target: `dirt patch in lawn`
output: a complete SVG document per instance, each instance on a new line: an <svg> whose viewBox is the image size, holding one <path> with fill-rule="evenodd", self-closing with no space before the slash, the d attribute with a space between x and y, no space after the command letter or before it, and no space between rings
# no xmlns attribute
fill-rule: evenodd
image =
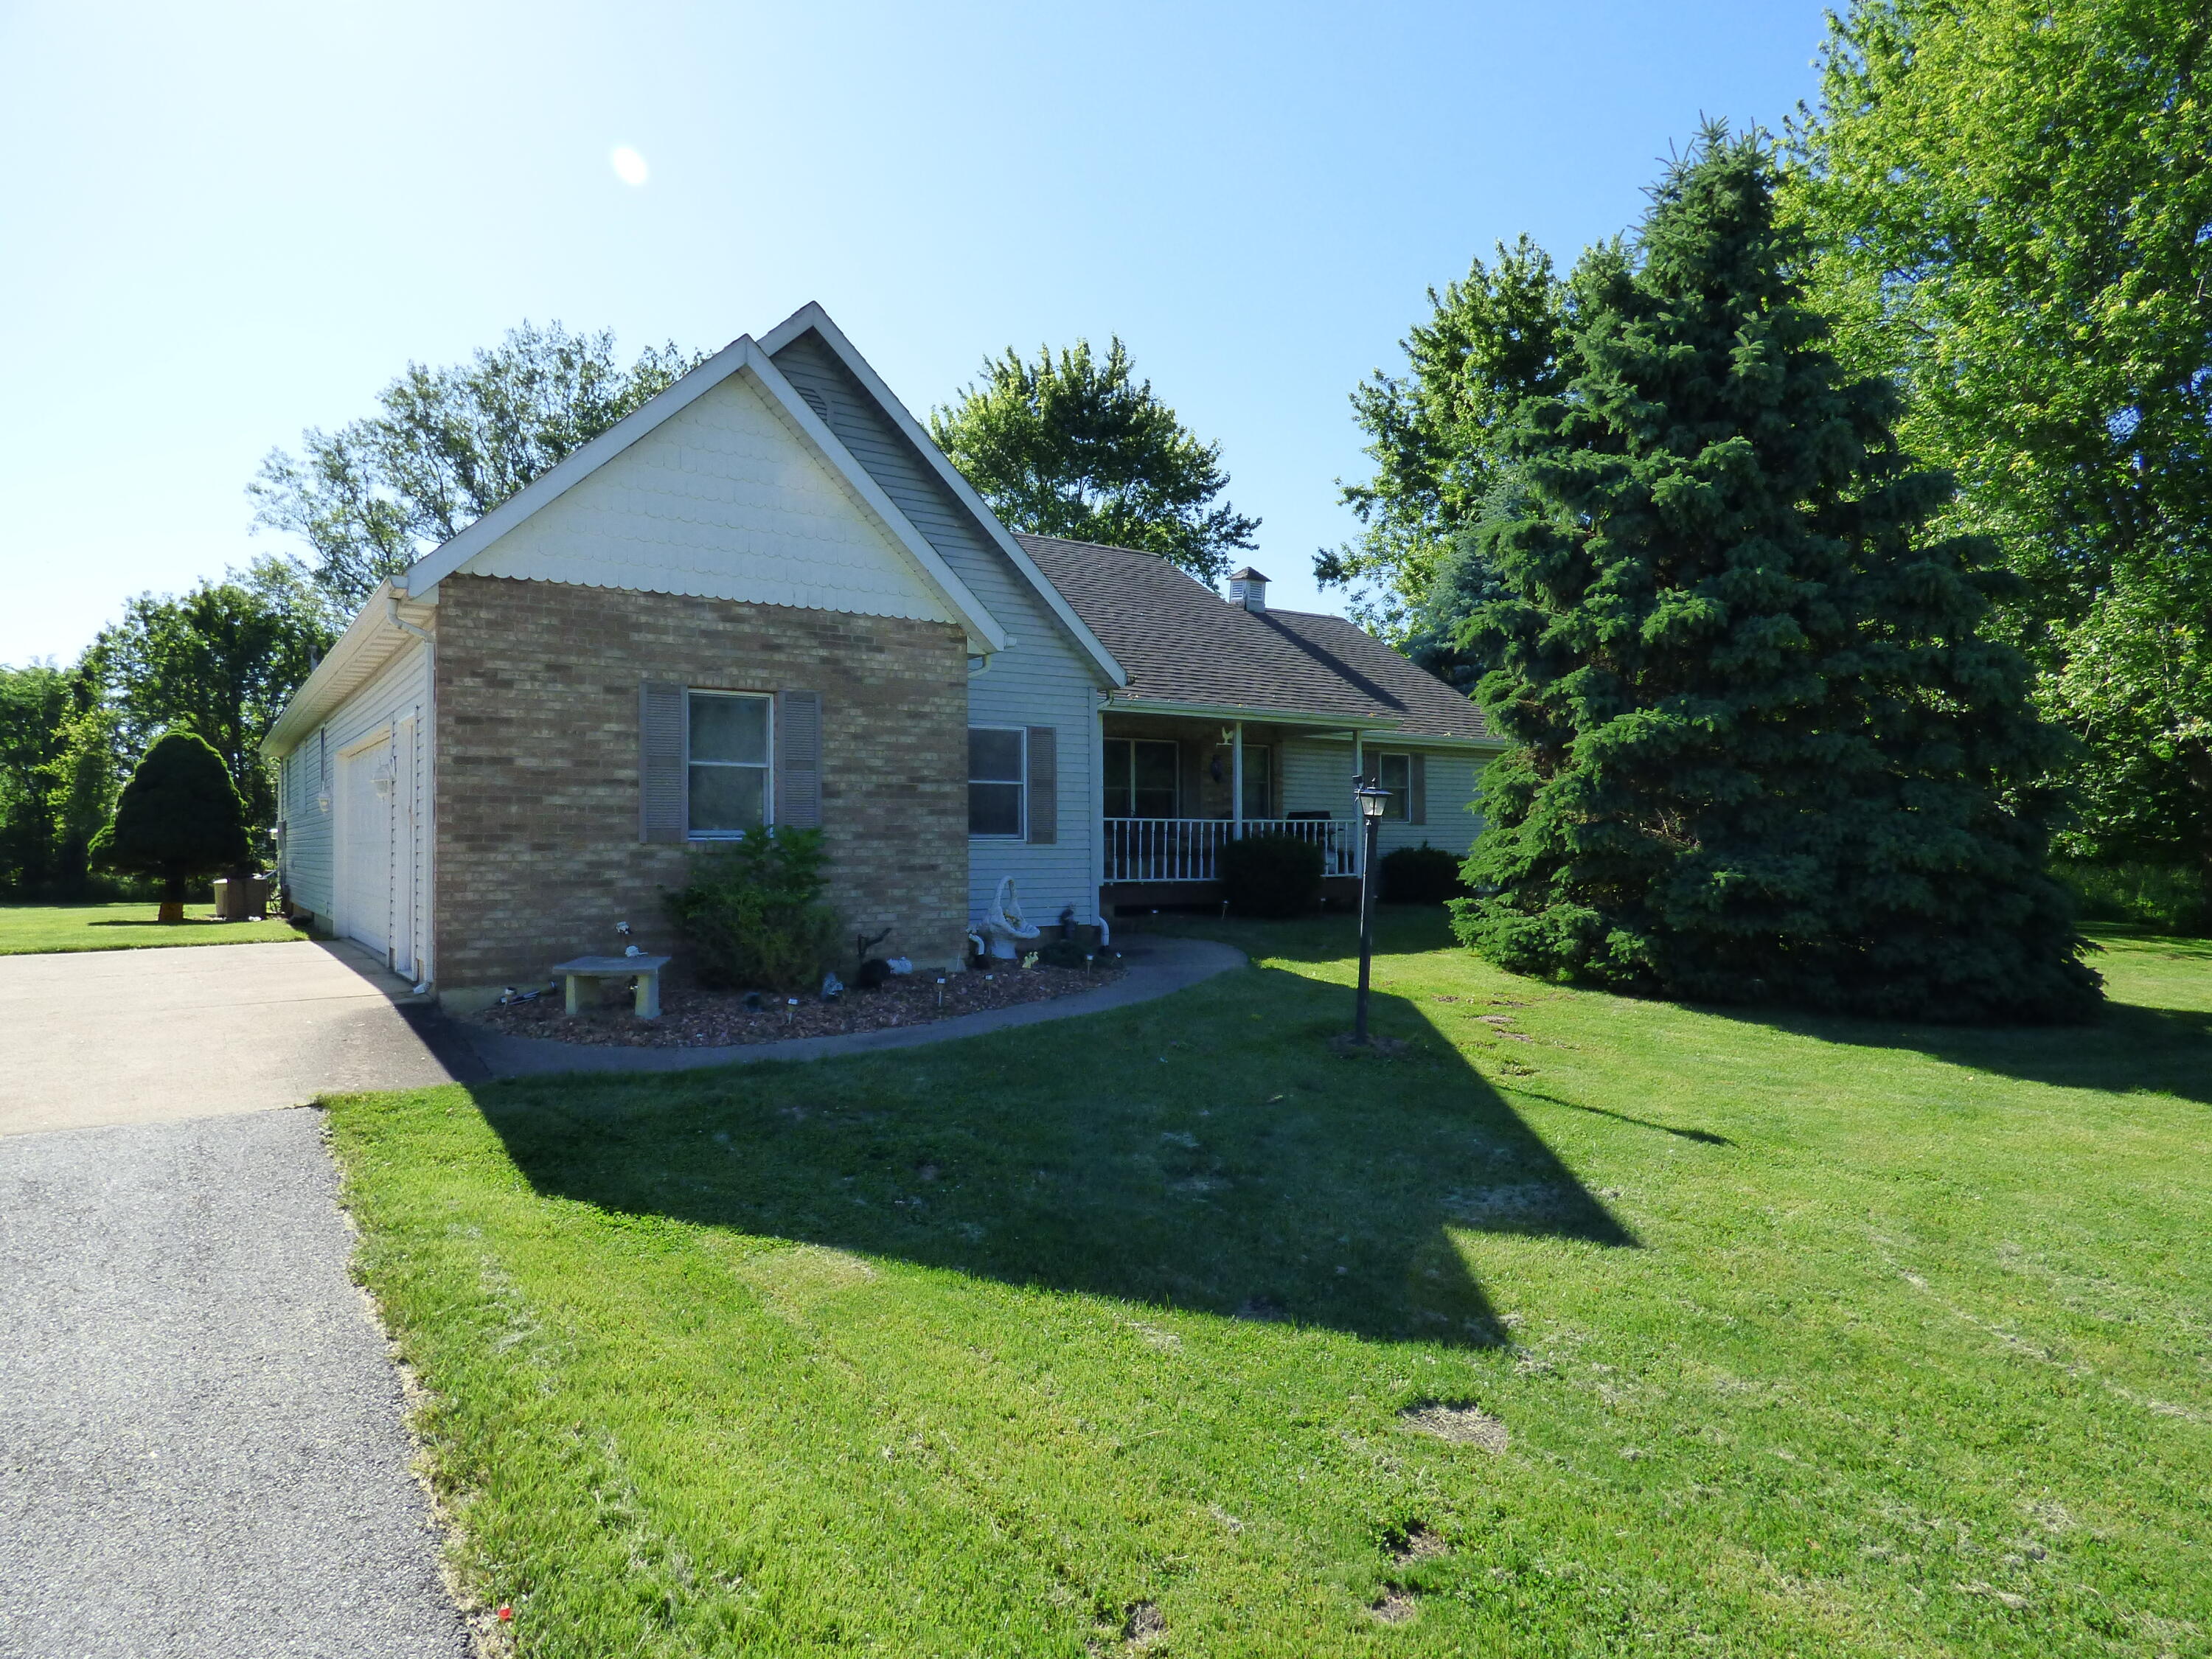
<svg viewBox="0 0 2212 1659"><path fill-rule="evenodd" d="M1494 1455L1506 1449L1510 1437L1504 1424L1472 1404L1425 1401L1406 1407L1399 1414L1402 1425L1408 1429L1454 1443L1471 1445Z"/></svg>
<svg viewBox="0 0 2212 1659"><path fill-rule="evenodd" d="M1440 1557L1449 1553L1449 1547L1443 1538L1416 1520L1408 1523L1401 1529L1394 1529L1385 1539L1386 1550L1393 1565L1401 1567Z"/></svg>
<svg viewBox="0 0 2212 1659"><path fill-rule="evenodd" d="M751 1007L744 994L677 988L663 988L661 1018L656 1022L638 1021L629 1011L629 997L571 1018L557 990L541 993L535 1000L495 1006L473 1017L477 1022L507 1035L599 1045L682 1048L751 1044L923 1024L962 1015L1045 1000L1098 988L1121 978L1123 969L1037 968L948 975L940 988L934 975L906 975L873 991L849 990L831 1002L805 996L793 1006L783 998L759 995Z"/></svg>
<svg viewBox="0 0 2212 1659"><path fill-rule="evenodd" d="M1369 1606L1369 1614L1379 1623L1394 1626L1409 1623L1419 1611L1418 1602L1413 1595L1401 1589L1391 1589Z"/></svg>

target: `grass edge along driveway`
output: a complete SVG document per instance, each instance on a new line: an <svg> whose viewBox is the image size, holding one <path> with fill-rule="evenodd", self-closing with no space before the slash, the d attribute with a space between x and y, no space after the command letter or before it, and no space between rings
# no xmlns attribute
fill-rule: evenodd
<svg viewBox="0 0 2212 1659"><path fill-rule="evenodd" d="M215 921L212 906L187 906L184 922L165 926L154 920L159 905L149 902L94 904L0 904L0 956L178 946L279 942L307 937L283 919L235 922Z"/></svg>
<svg viewBox="0 0 2212 1659"><path fill-rule="evenodd" d="M457 1569L529 1655L657 1654L2142 1654L2203 1652L2212 1615L2202 1498L2212 1486L2212 1173L2201 1156L2212 1079L2212 946L2124 938L2101 963L2120 1005L2103 1026L2075 1031L1948 1031L1692 1010L1516 981L1445 945L1433 917L1386 915L1377 1029L1409 1044L1390 1061L1332 1056L1352 970L1344 923L1209 931L1247 945L1256 965L1144 1008L898 1055L670 1076L547 1079L337 1099L329 1119L362 1239L359 1270L431 1397L417 1424L459 1529Z"/></svg>

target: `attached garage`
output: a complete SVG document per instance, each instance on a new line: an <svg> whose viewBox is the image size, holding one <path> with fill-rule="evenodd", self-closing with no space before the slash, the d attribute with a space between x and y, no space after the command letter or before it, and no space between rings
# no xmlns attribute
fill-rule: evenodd
<svg viewBox="0 0 2212 1659"><path fill-rule="evenodd" d="M280 763L283 860L287 891L294 909L308 911L330 935L356 944L412 982L432 978L432 952L428 919L433 799L429 741L432 659L430 645L381 618L383 629L353 629L325 664L334 679L356 687L322 724L301 730Z"/></svg>

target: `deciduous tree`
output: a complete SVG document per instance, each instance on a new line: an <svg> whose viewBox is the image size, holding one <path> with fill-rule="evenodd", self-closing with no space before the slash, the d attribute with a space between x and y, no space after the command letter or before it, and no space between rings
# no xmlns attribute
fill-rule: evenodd
<svg viewBox="0 0 2212 1659"><path fill-rule="evenodd" d="M272 451L250 489L258 525L298 535L311 552L314 578L348 615L385 579L479 518L704 360L672 344L648 349L627 368L617 362L612 331L572 335L556 321L541 329L526 322L465 363L434 368L413 363L380 394L380 410L331 432L311 428L302 435L302 453Z"/></svg>
<svg viewBox="0 0 2212 1659"><path fill-rule="evenodd" d="M1504 440L1506 417L1526 398L1553 395L1565 383L1560 352L1572 297L1548 254L1524 234L1510 247L1499 242L1494 264L1474 259L1466 277L1428 294L1432 313L1400 343L1407 367L1398 375L1377 370L1351 397L1375 471L1366 482L1340 487L1363 529L1357 542L1316 556L1315 573L1322 585L1351 587L1360 619L1417 651L1437 654L1443 637L1489 590L1486 575L1469 564L1478 548L1466 534L1494 495L1511 487L1512 465Z"/></svg>
<svg viewBox="0 0 2212 1659"><path fill-rule="evenodd" d="M250 826L264 830L274 823L275 791L258 746L283 708L334 637L334 618L322 594L283 561L265 560L250 570L177 596L142 595L128 602L122 622L103 631L87 654L86 669L97 675L118 717L117 735L125 756L138 754L163 730L192 731L215 748L245 803Z"/></svg>
<svg viewBox="0 0 2212 1659"><path fill-rule="evenodd" d="M1044 347L1033 364L1012 349L983 363L981 380L963 389L951 405L932 410L928 423L934 440L1004 523L1016 531L1150 550L1211 584L1226 575L1232 550L1251 550L1259 522L1217 499L1228 486L1218 444L1200 442L1146 381L1136 380L1123 343L1117 337L1102 358L1083 340L1057 354Z"/></svg>
<svg viewBox="0 0 2212 1659"><path fill-rule="evenodd" d="M1899 430L1905 444L1960 479L1950 523L1996 537L2027 586L1996 621L2039 661L2047 703L2087 740L2077 777L2083 821L2075 837L2089 852L2186 858L2212 874L2212 745L2202 690L2212 675L2212 11L2200 0L1858 0L1831 23L1820 109L1796 134L1790 195L1818 248L1813 292L1837 322L1837 350L1857 370L1895 375L1909 398Z"/></svg>

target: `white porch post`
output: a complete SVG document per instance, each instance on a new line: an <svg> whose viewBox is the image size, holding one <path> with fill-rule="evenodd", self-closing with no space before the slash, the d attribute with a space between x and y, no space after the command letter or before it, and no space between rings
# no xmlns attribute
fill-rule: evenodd
<svg viewBox="0 0 2212 1659"><path fill-rule="evenodd" d="M1352 756L1354 763L1354 789L1364 780L1364 732L1355 728L1352 734ZM1360 824L1355 816L1353 829L1354 860L1358 873L1364 878L1365 872L1364 843L1365 838Z"/></svg>
<svg viewBox="0 0 2212 1659"><path fill-rule="evenodd" d="M1234 724L1232 740L1232 805L1233 838L1241 840L1243 834L1244 798L1244 766L1243 722L1240 720Z"/></svg>

